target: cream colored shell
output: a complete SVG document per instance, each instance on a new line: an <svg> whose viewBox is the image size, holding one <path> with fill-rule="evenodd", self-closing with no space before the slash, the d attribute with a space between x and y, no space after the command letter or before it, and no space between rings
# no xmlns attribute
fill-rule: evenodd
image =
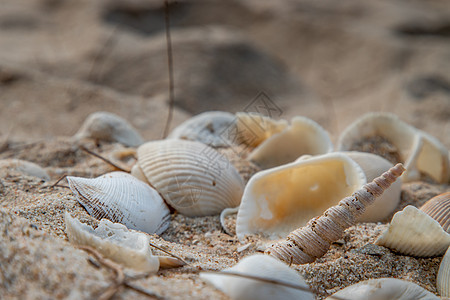
<svg viewBox="0 0 450 300"><path fill-rule="evenodd" d="M65 212L66 233L71 243L78 245L90 246L97 250L102 255L129 268L144 272L157 272L160 266L159 259L152 254L149 243L150 239L145 233L129 230L124 225L117 223L113 223L105 219L100 220L99 226L95 230L91 227L78 221L77 219L71 217L68 212Z"/></svg>
<svg viewBox="0 0 450 300"><path fill-rule="evenodd" d="M434 137L400 120L396 115L388 113L370 113L363 116L347 127L341 135L339 139L337 147L339 151L344 151L351 150L353 145L367 137L379 136L386 139L396 147L402 163L404 163L407 171L403 176L403 181L420 180L421 172L425 173L441 184L449 181L450 177L450 166L448 150Z"/></svg>
<svg viewBox="0 0 450 300"><path fill-rule="evenodd" d="M225 208L239 206L244 186L242 178L232 164L222 155L207 145L198 142L173 139L165 140L148 142L138 148L138 162L132 169L132 175L148 182L159 192L167 203L182 214L189 216L202 216L218 214Z"/></svg>
<svg viewBox="0 0 450 300"><path fill-rule="evenodd" d="M0 162L0 177L6 176L9 168L27 176L32 176L40 178L47 181L51 179L48 174L43 168L36 164L28 161L17 159L2 159Z"/></svg>
<svg viewBox="0 0 450 300"><path fill-rule="evenodd" d="M243 143L251 147L256 147L269 138L273 135L278 133L282 131L289 126L286 120L275 120L269 117L264 116L256 113L252 113L238 112L236 115L236 123L237 131L236 142L239 144Z"/></svg>
<svg viewBox="0 0 450 300"><path fill-rule="evenodd" d="M78 139L89 138L103 140L113 142L118 142L124 145L134 147L138 146L144 142L140 135L127 121L113 113L107 112L96 112L89 115L73 138Z"/></svg>
<svg viewBox="0 0 450 300"><path fill-rule="evenodd" d="M450 233L450 192L447 192L436 196L427 201L420 209L437 221L447 233Z"/></svg>
<svg viewBox="0 0 450 300"><path fill-rule="evenodd" d="M437 283L437 289L440 295L440 296L450 298L450 247L449 247L446 252L441 262L438 273L436 281Z"/></svg>
<svg viewBox="0 0 450 300"><path fill-rule="evenodd" d="M378 279L372 279L360 282L342 289L326 299L327 300L331 300L338 299L333 297L334 296L339 297L339 299L357 300L432 300L439 300L439 297L412 282L394 278L380 278Z"/></svg>
<svg viewBox="0 0 450 300"><path fill-rule="evenodd" d="M312 218L319 215L329 207L335 205L343 198L350 195L367 182L362 169L351 159L342 153L329 153L329 154L313 157L259 172L252 177L245 188L236 222L236 231L238 238L242 240L247 234L262 234L271 239L275 239L284 237L293 230L304 225Z"/></svg>
<svg viewBox="0 0 450 300"><path fill-rule="evenodd" d="M420 257L428 257L442 255L450 245L450 235L444 231L437 221L433 219L425 213L413 206L409 205L400 212L395 214L388 228L377 240L376 244L387 247L403 254Z"/></svg>
<svg viewBox="0 0 450 300"><path fill-rule="evenodd" d="M121 172L111 172L96 178L85 178L69 176L67 178L70 187L79 202L88 212L91 215L98 219L106 218L115 222L121 223L132 229L143 231L152 234L160 234L168 228L170 221L170 211L157 191L146 184L127 173Z"/></svg>
<svg viewBox="0 0 450 300"><path fill-rule="evenodd" d="M206 273L201 273L199 277L226 294L232 299L258 299L262 300L267 299L293 299L314 300L313 294L303 291L283 286L256 280L227 275ZM243 259L233 267L223 271L225 272L231 272L256 276L268 279L272 279L299 286L308 287L303 278L294 270L280 261L270 256L260 254L256 254Z"/></svg>

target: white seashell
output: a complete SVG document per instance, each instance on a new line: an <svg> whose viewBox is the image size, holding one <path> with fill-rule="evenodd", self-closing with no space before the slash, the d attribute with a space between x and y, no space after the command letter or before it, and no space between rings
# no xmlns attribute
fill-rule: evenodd
<svg viewBox="0 0 450 300"><path fill-rule="evenodd" d="M449 181L450 177L450 165L448 151L436 138L400 120L396 115L388 113L370 113L365 115L347 127L341 135L338 142L338 151L345 151L354 149L354 145L369 137L380 137L386 140L397 149L392 150L397 153L401 162L405 164L407 171L403 176L403 182L420 179L420 172L427 174L439 183L445 183Z"/></svg>
<svg viewBox="0 0 450 300"><path fill-rule="evenodd" d="M313 300L314 296L311 293L287 287L281 285L273 284L261 281L228 275L205 273L201 273L200 278L211 284L226 294L232 299L294 299ZM224 270L224 272L230 272L256 276L269 279L274 279L291 284L308 287L302 277L294 270L280 261L270 256L260 254L256 254L242 259L238 264L231 268Z"/></svg>
<svg viewBox="0 0 450 300"><path fill-rule="evenodd" d="M25 175L37 177L47 181L51 179L50 178L48 174L43 168L36 164L28 161L17 159L4 159L0 160L0 169L13 169Z"/></svg>
<svg viewBox="0 0 450 300"><path fill-rule="evenodd" d="M440 300L437 296L416 284L412 282L407 281L394 278L381 278L377 279L372 279L360 282L342 289L326 299L327 300L337 299L333 296L339 297L339 299L358 300Z"/></svg>
<svg viewBox="0 0 450 300"><path fill-rule="evenodd" d="M242 178L232 164L222 155L207 145L197 142L173 139L148 142L138 148L138 162L132 169L132 175L140 179L145 180L159 192L167 203L182 214L189 216L202 216L218 214L225 208L239 206L244 186Z"/></svg>
<svg viewBox="0 0 450 300"><path fill-rule="evenodd" d="M143 143L143 140L137 131L124 119L112 113L106 112L95 112L88 116L74 137L77 139L89 138L121 143L121 144L132 147L136 147Z"/></svg>
<svg viewBox="0 0 450 300"><path fill-rule="evenodd" d="M236 234L241 241L247 234L261 233L271 239L283 238L291 231L304 225L312 218L319 215L331 206L336 205L342 198L349 196L366 183L366 178L361 167L346 155L341 153L329 153L329 154L313 157L259 172L252 177L245 188L236 222Z"/></svg>
<svg viewBox="0 0 450 300"><path fill-rule="evenodd" d="M235 131L236 125L235 126L236 117L231 113L219 111L211 111L207 112L204 112L189 119L178 126L169 134L168 138L182 139L201 142L212 147L229 147L233 142L228 139L229 135L227 131Z"/></svg>
<svg viewBox="0 0 450 300"><path fill-rule="evenodd" d="M158 256L153 256L149 244L150 240L149 236L144 233L135 231L128 230L124 225L110 222L109 220L103 219L100 221L99 225L95 230L91 227L78 221L77 219L71 217L68 212L65 212L66 233L70 242L78 245L89 246L94 248L104 256L129 268L145 272L158 272L160 265Z"/></svg>
<svg viewBox="0 0 450 300"><path fill-rule="evenodd" d="M98 219L106 218L125 225L131 229L135 229L152 234L160 234L168 228L170 221L170 211L157 191L146 184L127 173L121 172L111 172L96 178L84 178L69 176L67 178L70 187L72 191L76 196L79 203L87 210L89 214Z"/></svg>
<svg viewBox="0 0 450 300"><path fill-rule="evenodd" d="M400 212L396 213L386 231L377 239L376 244L395 250L403 254L421 257L428 257L442 255L450 245L450 234L446 233L436 220L433 219L424 212L414 207L409 205Z"/></svg>
<svg viewBox="0 0 450 300"><path fill-rule="evenodd" d="M449 247L446 252L441 262L438 273L436 281L437 281L437 289L440 295L440 296L450 298L450 247Z"/></svg>
<svg viewBox="0 0 450 300"><path fill-rule="evenodd" d="M277 166L294 161L300 156L306 154L315 155L327 153L333 151L333 146L330 138L327 132L318 124L312 120L305 117L296 116L292 119L290 125L279 132L275 133L265 140L252 151L248 158L262 168L265 169Z"/></svg>
<svg viewBox="0 0 450 300"><path fill-rule="evenodd" d="M450 192L446 192L436 196L427 201L420 209L437 221L447 233L450 233Z"/></svg>

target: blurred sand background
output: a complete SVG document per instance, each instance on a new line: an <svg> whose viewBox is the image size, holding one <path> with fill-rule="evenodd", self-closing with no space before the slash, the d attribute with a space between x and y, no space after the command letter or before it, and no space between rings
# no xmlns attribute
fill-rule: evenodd
<svg viewBox="0 0 450 300"><path fill-rule="evenodd" d="M170 10L172 44L174 57L175 105L171 129L194 114L210 110L241 111L258 109L251 104L259 97L267 97L276 107L272 117L288 119L298 114L313 119L329 131L334 142L345 127L364 113L372 111L394 112L403 120L437 137L446 147L450 149L450 5L444 0L315 1L311 0L209 0L205 1L171 1ZM102 110L115 113L127 120L148 140L161 138L168 113L169 89L163 1L125 0L1 0L0 8L0 158L17 157L35 162L46 168L54 181L63 173L89 177L96 176L110 170L100 161L76 150L66 137L74 135L89 113ZM70 246L63 232L62 212L67 209L87 222L95 223L78 204L69 190L51 190L35 178L11 174L0 182L0 206L15 214L2 212L3 241L0 245L0 292L12 298L96 298L109 283L110 271L92 267L87 261L87 254ZM223 233L216 217L194 219L176 215L168 232L156 241L194 264L174 272L166 271L139 283L170 299L227 298L201 281L195 273L202 269L220 269L232 265L240 258L257 250L257 241L241 252L235 250L242 246L236 239ZM394 276L414 281L435 293L435 277L440 258L417 259L385 252L373 257L363 251L364 244L373 242L386 225L382 224L362 224L351 229L344 238L345 244L337 246L318 263L296 267L312 286L327 294L362 279ZM432 196L449 189L448 185L412 183L404 188L401 202L420 205ZM121 145L104 145L98 152L108 153ZM122 298L140 296L127 290L116 296Z"/></svg>

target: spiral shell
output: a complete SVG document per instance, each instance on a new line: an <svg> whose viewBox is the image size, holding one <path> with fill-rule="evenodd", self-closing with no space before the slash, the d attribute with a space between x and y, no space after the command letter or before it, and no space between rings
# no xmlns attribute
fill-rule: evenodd
<svg viewBox="0 0 450 300"><path fill-rule="evenodd" d="M137 148L138 159L137 163L131 170L132 175L147 182L159 192L167 203L182 214L189 216L202 216L218 214L227 207L235 207L239 205L244 186L242 178L232 164L222 155L207 145L197 142L173 139L149 142Z"/></svg>
<svg viewBox="0 0 450 300"><path fill-rule="evenodd" d="M338 240L342 235L344 230L355 224L356 220L364 211L366 206L371 204L403 173L404 169L400 163L378 177L371 182L366 184L359 190L352 195L341 200L338 205L332 207L327 210L320 216L310 220L306 226L298 229L290 233L286 239L269 247L266 251L266 253L286 262L298 264L309 263L324 255L328 250L332 242Z"/></svg>
<svg viewBox="0 0 450 300"><path fill-rule="evenodd" d="M79 203L87 210L89 214L98 219L106 218L114 222L122 223L131 229L137 229L151 234L155 233L160 234L168 228L170 221L170 211L157 191L146 184L127 173L121 172L112 172L93 179L68 176L69 187L76 196Z"/></svg>
<svg viewBox="0 0 450 300"><path fill-rule="evenodd" d="M441 262L438 273L436 281L437 283L437 289L439 293L442 297L445 297L450 298L450 247L449 247L446 252Z"/></svg>
<svg viewBox="0 0 450 300"><path fill-rule="evenodd" d="M436 196L427 201L420 209L431 217L438 222L447 233L450 233L450 192L447 192Z"/></svg>
<svg viewBox="0 0 450 300"><path fill-rule="evenodd" d="M24 175L37 177L47 181L51 179L48 174L43 168L36 164L28 161L17 159L2 159L0 162L0 177L4 177L3 173L8 171L8 169L12 169Z"/></svg>

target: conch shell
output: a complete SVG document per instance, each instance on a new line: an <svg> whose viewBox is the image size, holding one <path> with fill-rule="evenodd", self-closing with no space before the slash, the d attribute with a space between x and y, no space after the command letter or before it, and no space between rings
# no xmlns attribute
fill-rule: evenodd
<svg viewBox="0 0 450 300"><path fill-rule="evenodd" d="M273 245L264 252L288 263L303 264L312 262L326 253L333 242L341 238L344 230L355 224L356 220L364 211L366 206L371 204L403 173L404 169L400 163L378 177L371 182L366 184L359 190L352 195L341 200L338 205L328 209L320 216L310 220L306 226L298 229L290 233L286 239Z"/></svg>

